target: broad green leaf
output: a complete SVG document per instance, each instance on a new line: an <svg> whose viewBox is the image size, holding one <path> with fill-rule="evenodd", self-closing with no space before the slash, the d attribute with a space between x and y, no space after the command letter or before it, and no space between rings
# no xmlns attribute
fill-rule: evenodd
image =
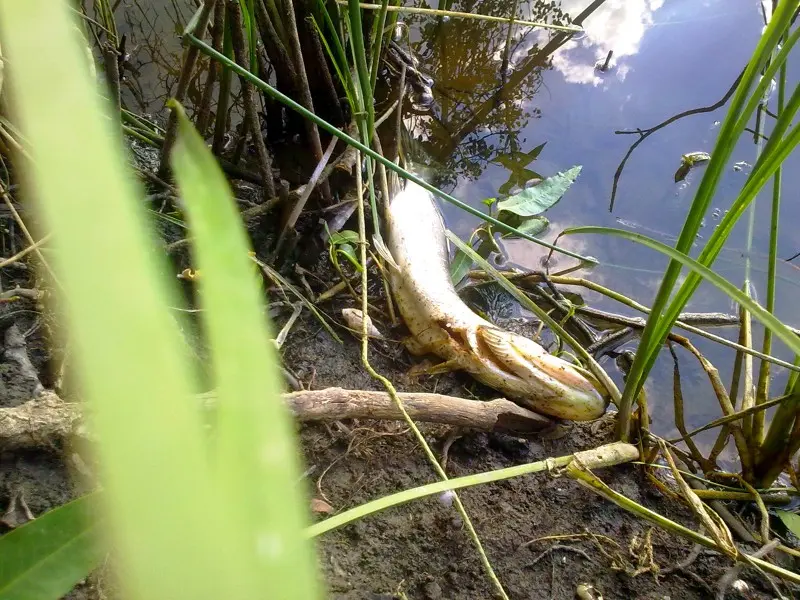
<svg viewBox="0 0 800 600"><path fill-rule="evenodd" d="M550 222L546 217L540 216L534 216L523 220L516 228L518 230L529 235L534 236L538 235L545 231L549 226ZM502 238L516 238L520 237L517 233L502 233Z"/></svg>
<svg viewBox="0 0 800 600"><path fill-rule="evenodd" d="M796 514L796 513L778 509L776 513L788 530L792 532L796 537L800 538L800 515Z"/></svg>
<svg viewBox="0 0 800 600"><path fill-rule="evenodd" d="M544 180L537 185L526 189L520 193L498 203L498 211L506 211L524 217L539 215L557 203L580 174L582 166L576 166L568 170L557 174Z"/></svg>
<svg viewBox="0 0 800 600"><path fill-rule="evenodd" d="M336 245L345 243L354 244L358 243L359 240L359 236L357 232L350 230L344 230L330 234L330 243Z"/></svg>
<svg viewBox="0 0 800 600"><path fill-rule="evenodd" d="M306 523L304 516L307 501L297 484L301 471L290 413L281 400L276 352L269 342L269 328L264 318L263 294L254 276L248 255L249 243L230 189L213 155L178 104L171 105L178 114L178 132L171 162L187 209L197 267L205 274L200 281L200 292L218 396L217 424L213 456L214 477L225 506L231 507L230 534L240 547L239 587L252 590L250 597L276 597L317 598L319 593L311 546L300 535Z"/></svg>
<svg viewBox="0 0 800 600"><path fill-rule="evenodd" d="M56 600L64 596L99 564L105 553L98 537L98 522L89 512L97 494L90 494L54 509L0 537L0 598L19 600Z"/></svg>
<svg viewBox="0 0 800 600"><path fill-rule="evenodd" d="M45 0L0 0L0 24L4 48L14 66L14 85L10 89L14 117L30 143L31 163L20 162L46 229L54 233L54 265L63 287L61 295L70 328L82 396L89 406L104 492L101 498L120 570L117 576L127 598L253 598L252 590L240 591L238 557L244 550L235 546L225 524L239 508L221 505L208 468L206 433L192 393L195 384L177 324L169 307L181 305L163 262L152 249L159 247L148 230L142 192L126 162L121 136L86 67L86 62L68 2Z"/></svg>
<svg viewBox="0 0 800 600"><path fill-rule="evenodd" d="M472 267L473 262L462 250L457 250L455 255L450 265L450 273L451 281L455 287L462 281Z"/></svg>
<svg viewBox="0 0 800 600"><path fill-rule="evenodd" d="M337 254L342 254L359 272L363 269L358 259L358 257L354 247L349 243L342 243L337 246Z"/></svg>

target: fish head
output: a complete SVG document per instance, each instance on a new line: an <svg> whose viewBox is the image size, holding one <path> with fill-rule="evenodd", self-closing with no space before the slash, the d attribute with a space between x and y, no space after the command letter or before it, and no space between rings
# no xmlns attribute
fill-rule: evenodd
<svg viewBox="0 0 800 600"><path fill-rule="evenodd" d="M603 415L608 405L608 399L599 391L603 388L591 375L583 373L572 364L548 352L534 341L524 336L504 330L486 327L480 329L480 337L491 354L491 358L512 375L522 381L523 385L513 386L524 394L519 398L529 404L538 412L559 418L577 421L593 420Z"/></svg>

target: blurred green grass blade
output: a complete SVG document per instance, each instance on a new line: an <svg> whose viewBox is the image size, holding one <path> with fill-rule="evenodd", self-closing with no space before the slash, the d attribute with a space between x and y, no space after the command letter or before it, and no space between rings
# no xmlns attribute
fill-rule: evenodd
<svg viewBox="0 0 800 600"><path fill-rule="evenodd" d="M722 277L695 260L664 244L646 236L633 232L606 227L592 226L565 229L563 235L585 233L611 235L621 237L659 251L714 285L753 314L752 315L784 342L794 353L800 353L800 338L777 318L767 311L745 293Z"/></svg>
<svg viewBox="0 0 800 600"><path fill-rule="evenodd" d="M105 554L98 535L98 523L89 512L97 494L90 494L54 509L0 537L0 600L57 600L64 596L99 564Z"/></svg>
<svg viewBox="0 0 800 600"><path fill-rule="evenodd" d="M95 434L111 539L121 570L118 578L128 599L227 598L236 586L234 554L221 521L227 511L221 510L210 479L201 419L192 394L192 378L177 327L167 307L178 305L154 251L158 246L146 232L146 216L133 175L127 171L121 140L89 74L67 2L47 0L0 0L0 23L4 48L15 65L11 100L15 116L30 142L32 162L21 164L47 228L52 230L56 243L54 264L65 289L63 298L75 348L76 367L91 414L90 426Z"/></svg>
<svg viewBox="0 0 800 600"><path fill-rule="evenodd" d="M178 111L178 133L171 163L183 197L192 233L196 266L204 274L200 281L200 296L204 309L203 316L212 358L215 381L219 398L214 458L217 484L231 507L233 534L244 548L255 548L246 554L251 563L240 584L255 582L260 592L250 596L312 599L319 596L310 544L301 537L307 503L297 484L301 471L289 412L281 400L276 355L269 341L269 330L264 315L263 295L256 279L256 269L248 256L249 244L228 184L214 157L179 105L173 103L172 108Z"/></svg>

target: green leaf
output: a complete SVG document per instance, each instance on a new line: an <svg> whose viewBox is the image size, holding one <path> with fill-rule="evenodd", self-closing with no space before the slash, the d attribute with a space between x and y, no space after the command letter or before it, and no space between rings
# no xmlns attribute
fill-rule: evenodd
<svg viewBox="0 0 800 600"><path fill-rule="evenodd" d="M358 259L357 254L354 247L349 243L342 243L337 246L337 254L339 253L345 256L345 257L359 272L363 269Z"/></svg>
<svg viewBox="0 0 800 600"><path fill-rule="evenodd" d="M526 189L520 193L498 203L498 208L501 212L506 211L524 217L539 215L557 203L580 174L582 166L576 166L566 171L559 173L546 179L537 185Z"/></svg>
<svg viewBox="0 0 800 600"><path fill-rule="evenodd" d="M796 513L778 509L776 512L786 528L799 538L800 538L800 515L796 514Z"/></svg>
<svg viewBox="0 0 800 600"><path fill-rule="evenodd" d="M450 275L453 285L456 286L464 279L471 268L472 268L473 262L463 251L457 250L453 260L451 261L450 268Z"/></svg>
<svg viewBox="0 0 800 600"><path fill-rule="evenodd" d="M357 232L350 230L341 230L343 231L336 232L330 235L330 243L336 245L347 243L352 244L356 244L359 240L359 236Z"/></svg>
<svg viewBox="0 0 800 600"><path fill-rule="evenodd" d="M550 222L546 217L540 216L535 216L523 220L516 228L520 232L533 236L539 235L549 227ZM511 233L507 232L502 234L502 238L519 238L520 236L516 233Z"/></svg>
<svg viewBox="0 0 800 600"><path fill-rule="evenodd" d="M0 598L19 600L56 600L64 596L99 564L104 554L102 547L97 538L98 521L91 517L89 509L95 498L96 493L78 499L52 510L0 537Z"/></svg>
<svg viewBox="0 0 800 600"><path fill-rule="evenodd" d="M253 274L252 263L248 256L249 242L228 184L214 157L179 105L171 103L178 116L178 132L171 162L187 208L197 268L203 272L200 284L204 323L210 347L218 399L217 425L213 456L214 477L225 506L236 507L237 516L227 524L239 549L239 586L262 591L261 596L316 598L319 594L311 546L300 536L305 524L306 498L297 484L301 471L290 412L280 398L279 375L274 347L269 342L269 328L264 318L263 294ZM265 546L269 544L269 551L247 551Z"/></svg>

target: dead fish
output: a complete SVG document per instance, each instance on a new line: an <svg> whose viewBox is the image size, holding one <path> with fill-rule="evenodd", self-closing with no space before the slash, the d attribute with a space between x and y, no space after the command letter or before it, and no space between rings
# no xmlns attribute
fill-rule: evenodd
<svg viewBox="0 0 800 600"><path fill-rule="evenodd" d="M418 354L435 354L444 360L443 366L456 370L465 370L478 380L537 412L559 418L573 420L593 420L603 415L608 403L598 391L599 386L570 363L548 353L540 345L525 337L500 328L474 313L460 298L451 282L444 221L433 196L421 186L409 181L387 204L384 222L387 228L387 247L398 268L388 268L391 288L398 308L412 336L409 350Z"/></svg>

